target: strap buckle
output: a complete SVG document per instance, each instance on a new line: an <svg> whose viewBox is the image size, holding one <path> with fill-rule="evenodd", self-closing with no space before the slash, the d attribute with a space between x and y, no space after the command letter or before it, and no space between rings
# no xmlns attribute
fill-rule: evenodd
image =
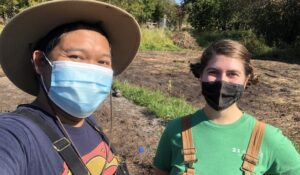
<svg viewBox="0 0 300 175"><path fill-rule="evenodd" d="M249 163L254 164L252 165L257 165L259 161L259 159L253 156L248 154L244 154L243 156L243 160L248 162Z"/></svg>
<svg viewBox="0 0 300 175"><path fill-rule="evenodd" d="M187 149L182 149L181 151L184 157L184 163L188 165L188 167L192 168L194 162L195 163L197 160L195 154L196 153L196 149L194 148L189 148Z"/></svg>
<svg viewBox="0 0 300 175"><path fill-rule="evenodd" d="M64 137L60 138L60 139L53 142L53 146L56 151L60 152L64 150L71 145L70 141L65 137Z"/></svg>
<svg viewBox="0 0 300 175"><path fill-rule="evenodd" d="M193 166L193 164L197 162L197 159L193 160L184 161L184 164L186 164L188 168L194 169Z"/></svg>
<svg viewBox="0 0 300 175"><path fill-rule="evenodd" d="M243 175L256 175L256 173L254 172L252 172L242 167L241 166L241 170L244 172Z"/></svg>
<svg viewBox="0 0 300 175"><path fill-rule="evenodd" d="M183 175L195 175L195 170L193 168L189 168L186 170L187 171L182 174Z"/></svg>
<svg viewBox="0 0 300 175"><path fill-rule="evenodd" d="M184 149L184 147L181 151L182 154L185 155L195 155L196 151L196 149L194 148L188 148Z"/></svg>

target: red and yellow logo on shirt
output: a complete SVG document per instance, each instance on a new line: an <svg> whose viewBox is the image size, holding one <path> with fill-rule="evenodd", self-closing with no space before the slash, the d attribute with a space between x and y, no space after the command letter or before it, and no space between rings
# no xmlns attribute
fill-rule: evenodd
<svg viewBox="0 0 300 175"><path fill-rule="evenodd" d="M110 175L114 174L117 169L118 163L117 157L113 155L108 146L105 142L101 142L96 148L89 153L83 156L82 159L84 163L85 163L91 174L92 175L100 175L101 173L104 175ZM72 174L65 162L64 165L64 170L62 174L63 175L72 175Z"/></svg>

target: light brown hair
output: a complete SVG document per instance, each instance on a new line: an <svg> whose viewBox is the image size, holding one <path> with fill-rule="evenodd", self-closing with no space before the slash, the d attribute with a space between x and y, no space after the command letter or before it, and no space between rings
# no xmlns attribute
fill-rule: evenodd
<svg viewBox="0 0 300 175"><path fill-rule="evenodd" d="M248 78L249 75L249 82L254 83L257 81L257 80L254 74L254 69L251 63L251 55L249 51L240 43L236 41L228 39L225 39L214 42L207 48L205 49L200 59L200 62L195 64L190 64L190 68L195 77L200 78L203 72L208 63L214 56L218 55L222 55L233 58L239 59L243 62L245 73Z"/></svg>

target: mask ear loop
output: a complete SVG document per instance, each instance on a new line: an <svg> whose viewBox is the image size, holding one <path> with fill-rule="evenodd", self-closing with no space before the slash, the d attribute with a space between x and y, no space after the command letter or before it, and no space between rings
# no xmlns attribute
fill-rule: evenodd
<svg viewBox="0 0 300 175"><path fill-rule="evenodd" d="M108 139L108 149L109 150L105 149L106 153L105 158L105 163L103 169L101 173L101 175L103 175L105 169L107 165L108 155L109 157L109 151L111 151L111 141L110 141L112 137L112 133L113 121L113 109L112 105L113 107L112 98L112 91L110 91L109 96L109 97L110 115L109 113L110 117L110 121L109 132L110 139Z"/></svg>
<svg viewBox="0 0 300 175"><path fill-rule="evenodd" d="M56 111L53 105L53 104L50 99L48 95L45 96L47 96L47 100L52 111L53 111L54 115L58 122L57 122L59 126L58 129L59 127L65 137L67 137L67 138L71 143L72 144L75 151L79 157L81 157L79 152L67 131L63 125L63 124L59 117L58 116ZM86 169L89 174L91 174L90 170L85 166ZM81 158L79 160L81 161L84 166L85 164Z"/></svg>
<svg viewBox="0 0 300 175"><path fill-rule="evenodd" d="M79 151L78 150L75 146L70 136L63 125L62 121L60 119L57 114L57 113L49 96L48 95L48 91L45 85L44 80L42 75L40 75L41 83L43 87L44 88L42 88L44 92L46 95L45 94L48 103L50 107L53 112L59 126L58 128L60 129L64 136L66 136L69 140L73 146L73 147L75 151L78 155L80 157ZM49 64L53 69L53 64L51 62L45 54L43 51L43 54L45 59ZM89 173L90 175L91 173L87 167L86 168L86 169ZM82 160L82 159L79 160L85 165L83 161Z"/></svg>
<svg viewBox="0 0 300 175"><path fill-rule="evenodd" d="M48 95L48 90L47 90L43 76L40 74L39 73L39 77L41 81L41 82L44 92L45 90ZM51 67L52 68L53 68L53 64L51 62L42 50L42 53L44 57L44 58L48 63ZM31 61L34 67L35 67L35 63L32 58Z"/></svg>
<svg viewBox="0 0 300 175"><path fill-rule="evenodd" d="M109 134L111 138L112 136L112 135L113 129L112 131L113 125L113 108L112 95L112 91L110 91L110 123ZM111 146L111 141L109 141L109 149Z"/></svg>

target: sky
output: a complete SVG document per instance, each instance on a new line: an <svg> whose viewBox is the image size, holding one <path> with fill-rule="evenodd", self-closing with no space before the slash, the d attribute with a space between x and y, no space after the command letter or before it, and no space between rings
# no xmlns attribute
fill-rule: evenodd
<svg viewBox="0 0 300 175"><path fill-rule="evenodd" d="M175 0L177 4L179 4L184 0Z"/></svg>

